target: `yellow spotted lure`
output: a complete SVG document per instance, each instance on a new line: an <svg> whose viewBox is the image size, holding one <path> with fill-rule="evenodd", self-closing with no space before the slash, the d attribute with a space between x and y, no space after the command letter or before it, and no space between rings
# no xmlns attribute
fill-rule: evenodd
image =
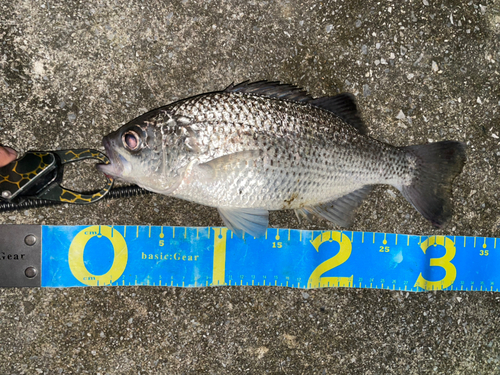
<svg viewBox="0 0 500 375"><path fill-rule="evenodd" d="M500 285L500 238L452 236L423 236L383 233L342 231L315 231L269 228L263 237L257 238L244 234L241 239L226 228L212 227L122 226L96 226L0 225L0 287L65 287L141 285L179 287L199 287L232 285L249 286L276 286L308 289L337 287L368 288L414 292L438 290L483 291L497 292ZM113 181L108 178L106 186L96 193L83 193L71 191L61 186L63 165L89 158L108 163L107 156L95 150L80 149L48 152L29 152L22 158L0 169L0 184L1 200L14 207L29 201L87 204L100 200L111 191Z"/></svg>
<svg viewBox="0 0 500 375"><path fill-rule="evenodd" d="M53 201L64 203L84 204L93 203L101 199L109 192L113 185L113 180L108 177L106 186L98 192L90 194L71 191L61 186L64 165L70 163L88 159L95 159L105 164L109 162L108 158L99 151L90 149L67 150L44 152L31 151L26 153L23 157L0 169L0 190L2 200L11 203L19 203L27 199L33 199Z"/></svg>

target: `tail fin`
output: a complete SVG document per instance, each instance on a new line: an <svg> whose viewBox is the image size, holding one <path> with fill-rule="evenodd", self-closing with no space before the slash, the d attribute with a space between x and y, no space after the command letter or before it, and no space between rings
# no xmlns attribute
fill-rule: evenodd
<svg viewBox="0 0 500 375"><path fill-rule="evenodd" d="M409 153L416 157L416 174L410 185L403 185L400 189L405 198L427 219L436 227L441 228L452 215L451 192L453 179L460 173L466 160L465 147L463 143L452 141L444 141L423 145L411 146L403 148Z"/></svg>

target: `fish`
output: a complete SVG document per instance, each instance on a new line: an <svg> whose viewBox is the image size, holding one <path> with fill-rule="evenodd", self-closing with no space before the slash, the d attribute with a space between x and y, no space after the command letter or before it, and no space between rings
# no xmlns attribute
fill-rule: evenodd
<svg viewBox="0 0 500 375"><path fill-rule="evenodd" d="M367 135L367 129L359 114L354 96L349 93L315 98L296 86L267 81L232 84L222 91L210 92L174 102L141 115L104 137L103 144L110 163L96 167L108 176L137 185L153 192L217 208L226 226L240 237L245 233L255 237L263 236L269 224L269 211L293 209L299 219L316 215L342 227L349 227L354 220L356 211L375 185L392 185L435 227L442 228L452 216L452 183L467 161L464 143L448 140L427 144L398 147L379 141Z"/></svg>

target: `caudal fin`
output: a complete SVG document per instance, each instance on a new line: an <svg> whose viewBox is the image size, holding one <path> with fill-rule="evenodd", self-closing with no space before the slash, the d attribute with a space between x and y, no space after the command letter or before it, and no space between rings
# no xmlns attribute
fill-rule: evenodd
<svg viewBox="0 0 500 375"><path fill-rule="evenodd" d="M463 143L452 141L445 141L423 145L411 146L403 148L409 153L416 157L416 174L410 185L404 185L399 187L402 193L405 197L426 219L430 220L433 225L439 228L445 224L452 214L451 192L453 179L461 172L466 160L465 147Z"/></svg>

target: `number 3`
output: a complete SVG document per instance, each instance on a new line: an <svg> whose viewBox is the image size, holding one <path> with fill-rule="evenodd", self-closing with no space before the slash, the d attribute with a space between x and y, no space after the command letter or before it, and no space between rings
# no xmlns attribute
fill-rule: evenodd
<svg viewBox="0 0 500 375"><path fill-rule="evenodd" d="M436 281L429 281L424 278L421 272L414 286L416 287L420 287L426 290L435 290L444 289L452 285L456 278L456 268L451 262L456 253L455 243L450 239L444 236L435 236L429 238L421 244L421 248L425 254L428 248L433 245L440 245L445 247L446 253L440 258L430 258L430 266L441 266L445 271L445 276L442 280Z"/></svg>

